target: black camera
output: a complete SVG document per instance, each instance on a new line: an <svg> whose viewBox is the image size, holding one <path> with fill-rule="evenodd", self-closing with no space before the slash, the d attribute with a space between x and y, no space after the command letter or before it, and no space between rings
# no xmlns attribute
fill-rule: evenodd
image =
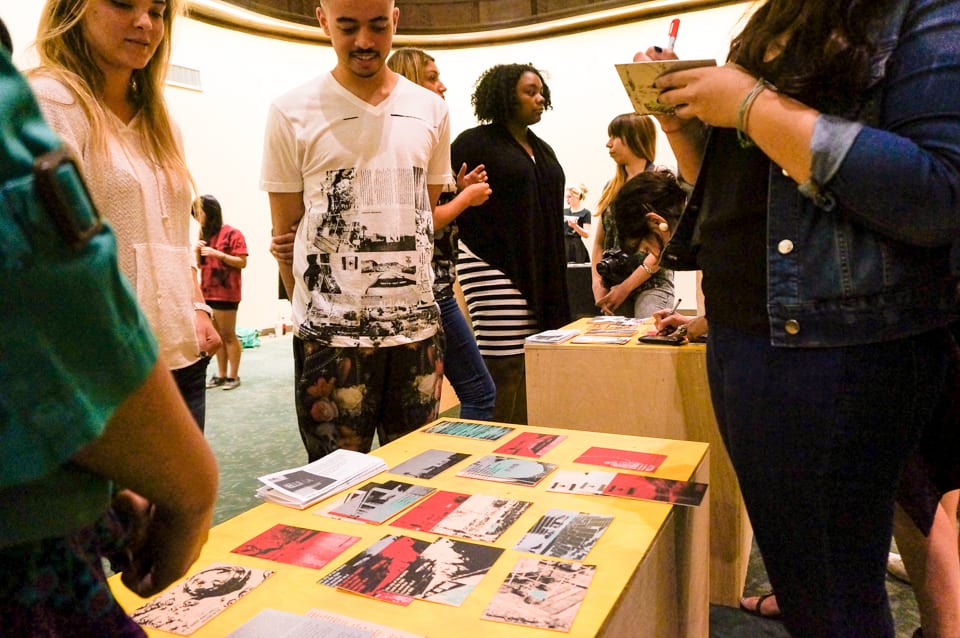
<svg viewBox="0 0 960 638"><path fill-rule="evenodd" d="M631 255L620 249L609 249L604 251L596 266L597 272L601 276L604 287L608 289L623 282L628 277L640 266L646 255L644 251Z"/></svg>

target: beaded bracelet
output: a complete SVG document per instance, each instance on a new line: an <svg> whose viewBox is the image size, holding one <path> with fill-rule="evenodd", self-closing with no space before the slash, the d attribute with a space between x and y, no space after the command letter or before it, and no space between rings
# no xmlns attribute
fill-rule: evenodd
<svg viewBox="0 0 960 638"><path fill-rule="evenodd" d="M741 103L737 115L736 124L737 138L738 142L742 148L748 148L755 144L746 133L746 123L749 112L760 93L765 89L776 91L775 86L760 77L755 84L745 97Z"/></svg>

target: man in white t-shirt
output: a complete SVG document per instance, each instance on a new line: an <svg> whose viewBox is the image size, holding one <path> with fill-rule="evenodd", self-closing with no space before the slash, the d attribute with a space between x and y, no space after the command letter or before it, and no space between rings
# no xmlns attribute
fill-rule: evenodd
<svg viewBox="0 0 960 638"><path fill-rule="evenodd" d="M271 106L266 127L261 186L269 195L273 228L277 235L296 227L292 262L278 258L281 276L292 303L296 384L296 404L301 435L311 461L339 448L369 451L375 430L383 444L423 425L437 415L442 369L443 338L432 290L432 210L444 183L450 179L449 116L445 103L435 94L392 72L386 65L399 13L392 0L322 0L316 14L338 57L335 69L277 98Z"/></svg>

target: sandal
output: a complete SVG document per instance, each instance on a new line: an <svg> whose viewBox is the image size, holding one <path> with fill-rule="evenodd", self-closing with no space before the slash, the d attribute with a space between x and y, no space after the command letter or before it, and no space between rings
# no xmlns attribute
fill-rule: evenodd
<svg viewBox="0 0 960 638"><path fill-rule="evenodd" d="M779 610L774 612L766 613L763 612L763 604L766 600L775 596L775 592L769 592L758 596L741 598L739 605L740 609L750 614L765 619L778 620L783 616ZM756 604L749 607L745 602L755 598Z"/></svg>

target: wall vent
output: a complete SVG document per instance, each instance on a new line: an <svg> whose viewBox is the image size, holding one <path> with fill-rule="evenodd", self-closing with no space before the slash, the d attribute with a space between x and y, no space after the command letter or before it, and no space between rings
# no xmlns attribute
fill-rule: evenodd
<svg viewBox="0 0 960 638"><path fill-rule="evenodd" d="M170 64L166 82L169 85L197 91L202 91L201 75L199 70L175 64Z"/></svg>

